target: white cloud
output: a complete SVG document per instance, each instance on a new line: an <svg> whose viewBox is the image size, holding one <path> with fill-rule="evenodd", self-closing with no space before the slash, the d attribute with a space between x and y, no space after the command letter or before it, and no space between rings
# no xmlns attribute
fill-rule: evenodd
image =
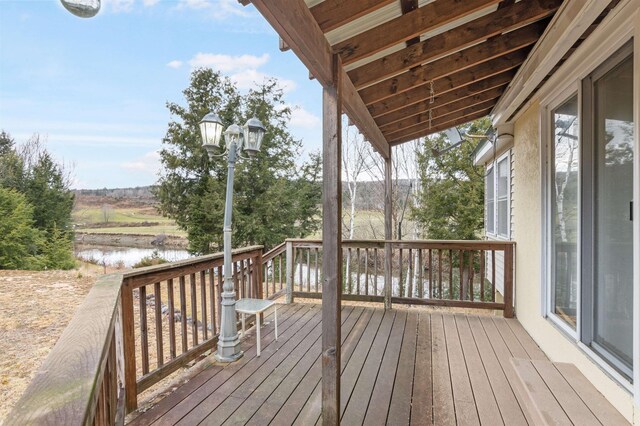
<svg viewBox="0 0 640 426"><path fill-rule="evenodd" d="M235 0L179 0L178 7L180 9L192 9L202 11L207 11L210 17L217 20L222 20L234 17L248 17L252 15L240 4Z"/></svg>
<svg viewBox="0 0 640 426"><path fill-rule="evenodd" d="M255 69L267 63L269 59L269 55L266 53L260 56L251 55L247 54L243 55L235 56L221 54L203 53L197 53L188 63L194 68L201 67L206 67L225 72L233 72L249 68L251 69Z"/></svg>
<svg viewBox="0 0 640 426"><path fill-rule="evenodd" d="M141 172L150 174L155 175L160 168L160 155L158 151L151 151L135 161L122 163L121 168L125 169L125 170Z"/></svg>
<svg viewBox="0 0 640 426"><path fill-rule="evenodd" d="M315 129L319 127L321 123L321 119L319 117L300 106L296 106L291 108L291 115L290 124L293 126L300 127L308 129Z"/></svg>
<svg viewBox="0 0 640 426"><path fill-rule="evenodd" d="M247 54L235 56L221 54L205 53L199 52L192 59L188 61L192 68L200 68L198 67L210 68L222 72L231 78L236 84L239 89L247 90L271 78L276 78L280 86L285 92L289 92L295 89L297 85L294 81L271 76L257 69L269 62L270 56L266 53L260 56Z"/></svg>
<svg viewBox="0 0 640 426"><path fill-rule="evenodd" d="M158 0L142 0L144 6L150 7L155 5L160 1Z"/></svg>
<svg viewBox="0 0 640 426"><path fill-rule="evenodd" d="M173 60L166 64L167 68L168 67L176 69L181 67L183 63L182 61L178 60Z"/></svg>
<svg viewBox="0 0 640 426"><path fill-rule="evenodd" d="M124 12L131 12L134 6L135 0L107 0L103 2L105 3L105 8L109 10L117 13Z"/></svg>

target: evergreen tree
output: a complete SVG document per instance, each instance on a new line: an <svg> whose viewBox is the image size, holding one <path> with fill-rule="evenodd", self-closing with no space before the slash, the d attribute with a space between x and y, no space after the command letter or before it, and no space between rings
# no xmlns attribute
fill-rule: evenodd
<svg viewBox="0 0 640 426"><path fill-rule="evenodd" d="M167 104L172 118L163 142L165 146L161 153L162 172L156 191L162 213L174 219L179 226L187 231L191 253L208 253L221 248L227 169L226 155L210 159L202 146L198 123L207 112L214 111L219 115L225 128L232 123L243 123L255 115L265 126L266 131L261 150L252 161L243 160L236 162L234 191L233 229L234 245L260 244L271 247L288 237L307 234L314 229L310 219L315 213L310 209L296 208L299 195L305 194L303 186L295 184L299 177L295 162L302 144L293 138L287 128L291 110L284 103L283 94L276 81L270 80L242 95L229 79L210 69L198 69L192 73L190 86L183 92L186 106L171 102Z"/></svg>
<svg viewBox="0 0 640 426"><path fill-rule="evenodd" d="M483 167L473 165L473 158L476 143L470 139L458 147L436 156L434 151L444 150L451 142L441 133L425 139L417 158L419 167L421 184L416 205L421 206L412 210L413 218L423 227L425 236L430 239L444 239L453 240L478 239L483 228L484 206L484 174ZM489 118L482 118L460 128L461 133L484 134L490 126Z"/></svg>
<svg viewBox="0 0 640 426"><path fill-rule="evenodd" d="M33 218L33 209L24 195L14 190L0 187L0 225L0 269L41 269L44 265L40 256L43 240L41 232L34 227Z"/></svg>

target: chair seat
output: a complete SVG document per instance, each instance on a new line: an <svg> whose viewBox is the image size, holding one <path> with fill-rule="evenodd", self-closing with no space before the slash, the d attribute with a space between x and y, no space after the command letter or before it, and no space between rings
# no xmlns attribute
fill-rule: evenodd
<svg viewBox="0 0 640 426"><path fill-rule="evenodd" d="M250 314L262 313L267 309L275 304L276 302L271 300L259 299L245 298L237 301L236 304L236 311L241 313Z"/></svg>

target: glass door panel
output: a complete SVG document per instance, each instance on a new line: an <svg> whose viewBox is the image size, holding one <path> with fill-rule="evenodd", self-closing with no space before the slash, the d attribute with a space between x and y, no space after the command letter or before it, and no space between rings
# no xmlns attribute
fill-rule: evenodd
<svg viewBox="0 0 640 426"><path fill-rule="evenodd" d="M633 315L633 229L630 214L630 204L633 194L633 146L634 142L633 111L633 63L632 55L593 80L593 142L594 148L593 187L593 323L592 346L606 357L616 367L625 374L630 375L632 365Z"/></svg>

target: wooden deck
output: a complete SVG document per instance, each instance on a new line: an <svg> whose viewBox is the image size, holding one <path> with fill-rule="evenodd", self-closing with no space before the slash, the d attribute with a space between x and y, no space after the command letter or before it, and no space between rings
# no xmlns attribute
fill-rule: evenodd
<svg viewBox="0 0 640 426"><path fill-rule="evenodd" d="M397 309L386 311L380 308L344 306L342 310L342 424L359 424L512 424L528 424L511 385L516 379L510 358L547 359L517 321L495 317L444 313L414 309ZM243 342L244 357L235 364L215 365L201 372L149 410L135 418L131 424L203 424L308 425L320 422L321 338L321 305L291 304L279 308L279 340L275 342L271 315L264 319L262 355L256 358L255 336L252 329Z"/></svg>

